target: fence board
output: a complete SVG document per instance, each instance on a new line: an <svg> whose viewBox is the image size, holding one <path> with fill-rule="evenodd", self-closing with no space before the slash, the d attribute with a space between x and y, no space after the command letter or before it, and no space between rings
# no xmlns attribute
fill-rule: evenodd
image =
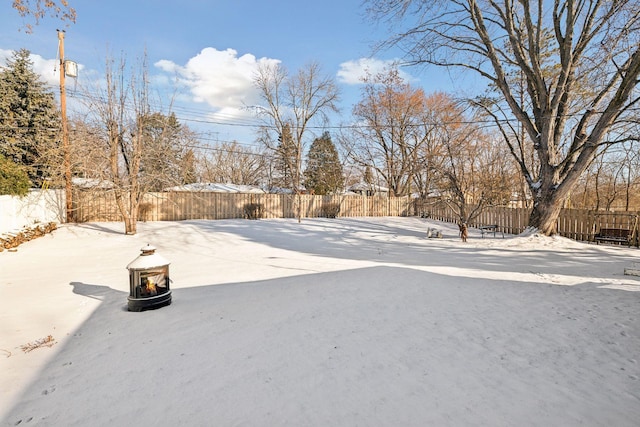
<svg viewBox="0 0 640 427"><path fill-rule="evenodd" d="M558 234L575 240L586 241L593 241L594 234L602 228L620 228L637 231L633 236L638 236L638 220L640 212L617 211L613 212L572 209L562 209L559 216L557 226ZM530 209L524 208L491 207L485 210L469 225L476 228L485 225L498 225L498 230L508 234L518 234L524 231L528 225ZM427 217L446 222L457 222L458 218L454 211L444 203L417 203L416 211ZM632 239L632 243L638 246L640 241Z"/></svg>
<svg viewBox="0 0 640 427"><path fill-rule="evenodd" d="M409 197L389 197L351 195L331 196L272 194L254 194L199 192L162 192L145 194L141 203L138 219L142 221L174 221L190 219L219 219L246 218L245 206L250 203L259 203L263 206L262 218L297 218L299 205L303 217L320 217L326 215L332 204L339 205L338 216L348 217L355 216L392 216L409 215L412 208ZM74 208L79 222L122 221L122 216L118 210L113 192L107 191L76 191L74 198Z"/></svg>
<svg viewBox="0 0 640 427"><path fill-rule="evenodd" d="M145 194L141 206L139 220L157 221L195 219L219 219L246 218L245 205L252 203L262 204L262 218L297 218L299 204L303 218L327 216L332 204L339 204L338 217L377 216L408 216L415 213L445 222L457 222L457 217L452 209L443 203L426 203L422 201L413 201L407 197L389 197L350 195L334 196L267 194L214 193L206 192L165 192ZM614 212L562 209L558 221L558 234L575 240L592 241L595 233L602 228L622 228L632 230L638 225L639 212ZM78 191L73 198L76 217L79 222L122 221L112 192ZM485 209L469 226L474 227L497 224L499 231L509 234L518 234L526 229L531 209L523 208L493 207Z"/></svg>

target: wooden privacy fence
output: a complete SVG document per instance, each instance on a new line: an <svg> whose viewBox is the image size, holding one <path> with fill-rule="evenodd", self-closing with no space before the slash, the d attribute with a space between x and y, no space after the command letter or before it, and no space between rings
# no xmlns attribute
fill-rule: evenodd
<svg viewBox="0 0 640 427"><path fill-rule="evenodd" d="M488 225L498 225L498 231L510 234L518 234L525 230L528 225L529 215L532 210L525 208L492 207L484 210L473 222L469 223L469 227L477 228ZM446 222L458 222L459 219L453 210L448 205L438 203L423 207L419 210L426 216L430 218Z"/></svg>
<svg viewBox="0 0 640 427"><path fill-rule="evenodd" d="M194 219L222 219L247 218L247 206L260 205L260 218L297 218L299 200L302 218L325 217L407 216L421 214L433 219L448 222L457 222L458 218L450 207L442 203L425 204L407 197L360 196L356 195L327 196L305 195L259 194L199 192L160 192L145 194L140 210L138 219L142 221L172 221ZM558 234L575 240L594 241L594 236L602 229L624 229L633 232L632 244L637 246L640 240L638 234L640 212L613 212L575 209L562 209L558 221ZM122 221L122 216L118 210L113 192L107 191L78 191L73 196L75 216L77 222ZM497 231L510 234L518 234L526 230L531 210L526 208L492 207L484 210L469 226L477 228L489 225L497 225Z"/></svg>
<svg viewBox="0 0 640 427"><path fill-rule="evenodd" d="M580 241L594 241L594 236L602 229L620 229L629 230L633 237L631 243L636 246L640 245L639 228L640 212L624 211L604 211L573 209L562 209L557 224L558 235ZM497 231L512 234L518 234L524 231L528 225L531 209L527 208L490 207L484 210L469 226L477 228L489 225L498 225ZM457 222L458 218L450 207L443 203L417 206L416 211L422 213L427 217L446 222Z"/></svg>
<svg viewBox="0 0 640 427"><path fill-rule="evenodd" d="M145 194L140 207L139 221L172 221L194 219L230 219L247 217L247 206L258 203L261 207L261 218L293 218L297 217L299 199L302 217L315 217L336 216L345 217L368 216L406 216L410 214L411 202L409 197L390 197L350 195L338 196L295 195L198 192L159 192ZM113 192L107 191L78 191L73 196L75 217L78 222L122 221L122 217L116 204Z"/></svg>

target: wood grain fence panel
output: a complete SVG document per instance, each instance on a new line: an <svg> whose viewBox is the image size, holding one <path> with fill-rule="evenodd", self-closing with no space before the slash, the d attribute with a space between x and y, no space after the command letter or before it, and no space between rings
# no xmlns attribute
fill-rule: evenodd
<svg viewBox="0 0 640 427"><path fill-rule="evenodd" d="M174 214L175 202L174 197L175 197L174 193L167 193L166 197L163 202L162 211L165 220L170 221L174 220Z"/></svg>
<svg viewBox="0 0 640 427"><path fill-rule="evenodd" d="M295 195L275 194L261 194L165 192L146 194L143 199L144 208L140 211L139 219L153 221L171 221L189 219L245 218L245 206L250 203L260 203L263 207L263 218L297 218L297 203ZM342 217L371 216L394 216L409 215L418 212L436 220L447 222L458 222L452 209L445 204L412 202L408 197L388 197L355 195L330 196L301 195L300 200L303 216L311 218L327 215L327 205L340 204L338 215ZM611 212L574 209L562 209L558 221L558 234L577 240L592 241L594 232L602 228L622 228L632 230L635 226L639 212ZM113 191L77 191L74 196L74 207L79 222L122 221ZM492 207L484 211L470 226L477 227L484 225L497 224L500 231L510 234L518 234L526 229L531 209L524 208Z"/></svg>

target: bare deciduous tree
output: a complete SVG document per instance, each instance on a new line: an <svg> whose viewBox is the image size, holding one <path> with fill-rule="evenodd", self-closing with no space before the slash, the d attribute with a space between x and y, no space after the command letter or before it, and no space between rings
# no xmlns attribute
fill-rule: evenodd
<svg viewBox="0 0 640 427"><path fill-rule="evenodd" d="M102 149L98 151L103 157L94 160L92 164L103 167L103 180L110 183L119 210L124 220L126 234L136 234L140 205L146 192L162 190L166 186L184 184L195 179L193 171L193 154L188 147L193 144L194 135L186 128L179 124L172 114L162 114L152 111L149 96L149 84L145 57L140 64L128 73L125 60L121 59L119 64L108 58L106 68L104 86L97 89L98 93L84 97L93 116L86 118L99 133L99 140L102 144Z"/></svg>
<svg viewBox="0 0 640 427"><path fill-rule="evenodd" d="M584 195L589 194L591 204L583 207L596 209L613 210L623 210L628 211L632 205L632 196L635 192L635 183L640 176L638 165L640 153L636 144L628 143L609 148L596 157L589 170L590 186L587 186L587 182L582 182Z"/></svg>
<svg viewBox="0 0 640 427"><path fill-rule="evenodd" d="M13 0L12 7L24 18L32 17L36 26L45 16L49 15L60 20L70 22L75 22L76 18L76 11L69 4L67 0ZM30 33L33 31L33 25L29 23L24 23L25 32Z"/></svg>
<svg viewBox="0 0 640 427"><path fill-rule="evenodd" d="M431 116L433 132L439 143L441 158L433 172L436 181L435 185L445 200L457 215L460 223L473 222L487 207L507 204L510 200L513 192L512 177L509 171L514 168L507 161L507 154L477 123L480 117L468 117L460 105L450 97L440 93L436 98L439 102L430 104L433 109Z"/></svg>
<svg viewBox="0 0 640 427"><path fill-rule="evenodd" d="M628 139L623 135L613 141L608 137L627 116L638 116L633 109L640 99L637 88L640 71L640 2L636 0L614 1L578 0L554 1L486 1L466 0L442 2L429 2L413 0L369 0L369 10L376 19L389 19L398 31L386 43L404 49L411 63L463 68L485 79L500 92L502 99L499 104L486 105L487 111L498 115L497 106L510 113L504 119L517 121L523 128L526 139L518 138L519 133L501 127L510 151L516 160L534 198L529 224L545 234L555 234L559 210L602 146ZM520 95L508 75L515 71L521 72L526 90ZM525 158L529 151L534 152L537 159L535 170Z"/></svg>
<svg viewBox="0 0 640 427"><path fill-rule="evenodd" d="M257 89L264 104L259 106L254 106L256 114L264 120L261 139L269 149L277 150L277 144L278 136L283 135L285 128L290 128L295 154L290 168L293 172L293 183L297 206L298 220L301 221L301 205L300 200L302 176L302 158L308 132L310 127L315 123L326 123L330 111L338 111L337 104L339 97L339 92L333 77L322 75L320 67L317 63L311 63L293 75L289 75L285 68L278 64L264 64L260 66L254 79L254 84Z"/></svg>
<svg viewBox="0 0 640 427"><path fill-rule="evenodd" d="M125 62L123 59L115 70L112 62L107 64L106 71L106 91L105 95L106 103L100 105L98 110L107 133L107 143L109 150L109 166L110 178L114 185L114 192L117 205L124 219L126 234L136 234L138 210L143 194L140 184L139 175L143 152L143 141L144 137L143 124L139 118L147 116L150 112L147 96L148 92L146 69L142 69L142 75L133 75L130 81L126 81L126 74Z"/></svg>
<svg viewBox="0 0 640 427"><path fill-rule="evenodd" d="M214 147L211 147L201 160L200 165L202 180L207 182L222 183L230 183L242 185L259 185L265 180L266 170L266 159L264 154L258 150L247 147L242 147L236 141L229 143L221 143Z"/></svg>
<svg viewBox="0 0 640 427"><path fill-rule="evenodd" d="M444 111L441 107L449 102L450 98L446 93L438 92L427 96L421 122L422 132L424 136L424 141L418 149L417 154L417 164L415 165L414 182L418 193L421 199L425 199L431 196L434 191L439 192L436 186L436 178L437 171L442 170L445 159L445 147L443 143L446 137L447 125L442 120L447 118L443 116Z"/></svg>
<svg viewBox="0 0 640 427"><path fill-rule="evenodd" d="M369 167L382 178L393 196L402 196L410 194L420 150L427 137L422 125L426 98L422 89L415 88L401 79L396 69L391 69L374 76L369 76L365 79L362 99L354 108L353 112L356 122L348 136L342 139L345 150L351 159L364 168Z"/></svg>

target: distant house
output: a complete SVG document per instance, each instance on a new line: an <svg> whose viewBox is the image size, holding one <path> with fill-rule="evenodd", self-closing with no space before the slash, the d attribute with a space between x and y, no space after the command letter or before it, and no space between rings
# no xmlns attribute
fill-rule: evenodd
<svg viewBox="0 0 640 427"><path fill-rule="evenodd" d="M347 190L350 193L361 195L370 196L387 196L389 192L389 188L373 184L369 184L362 182L355 184L348 187Z"/></svg>
<svg viewBox="0 0 640 427"><path fill-rule="evenodd" d="M76 188L82 190L109 190L114 188L115 186L113 182L96 178L90 178L72 177L72 185Z"/></svg>
<svg viewBox="0 0 640 427"><path fill-rule="evenodd" d="M277 187L271 187L267 192L271 194L294 194L294 190L289 188Z"/></svg>
<svg viewBox="0 0 640 427"><path fill-rule="evenodd" d="M265 193L265 191L260 188L255 186L231 184L213 183L194 183L166 188L163 191L174 192L205 192L228 193Z"/></svg>
<svg viewBox="0 0 640 427"><path fill-rule="evenodd" d="M277 187L273 186L268 188L266 192L272 194L282 194L291 195L296 194L295 190L293 188L289 188ZM299 186L299 194L307 195L308 194L313 194L313 192L308 190L303 186Z"/></svg>

